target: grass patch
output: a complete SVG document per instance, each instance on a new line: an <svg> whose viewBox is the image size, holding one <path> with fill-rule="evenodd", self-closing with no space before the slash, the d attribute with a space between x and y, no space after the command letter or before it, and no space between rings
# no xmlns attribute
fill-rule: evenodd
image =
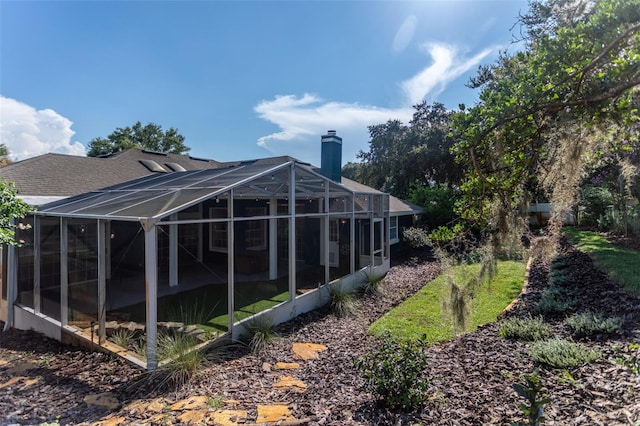
<svg viewBox="0 0 640 426"><path fill-rule="evenodd" d="M415 295L393 309L371 325L368 332L381 338L387 332L392 338L404 340L418 340L425 334L427 343L434 343L438 341L445 341L454 337L454 331L452 323L449 317L443 310L442 302L447 290L447 276L441 275L424 287ZM473 331L480 325L495 321L500 313L519 295L524 281L525 265L519 262L511 261L499 261L498 266L498 271L491 281L480 286L475 292L475 296L472 302L470 315L465 332ZM478 272L480 265L476 264L456 267L454 273L467 275Z"/></svg>
<svg viewBox="0 0 640 426"><path fill-rule="evenodd" d="M551 337L551 329L549 325L544 323L541 318L523 317L525 318L513 317L500 322L499 333L500 337L511 339L516 339L528 341L535 341L547 339Z"/></svg>
<svg viewBox="0 0 640 426"><path fill-rule="evenodd" d="M571 227L567 227L562 230L578 249L591 255L598 265L600 265L609 275L614 280L622 285L626 291L640 296L640 274L638 274L638 266L640 263L640 251L616 246L608 242L605 237L598 233L589 231L584 231Z"/></svg>
<svg viewBox="0 0 640 426"><path fill-rule="evenodd" d="M540 341L533 343L529 353L532 359L537 363L546 365L551 367L564 369L577 367L592 362L596 361L602 358L602 353L595 349L590 349L581 344L561 339L551 339Z"/></svg>

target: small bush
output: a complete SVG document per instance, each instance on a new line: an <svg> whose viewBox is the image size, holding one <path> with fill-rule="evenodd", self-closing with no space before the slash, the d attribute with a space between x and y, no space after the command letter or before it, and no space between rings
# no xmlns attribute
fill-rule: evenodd
<svg viewBox="0 0 640 426"><path fill-rule="evenodd" d="M543 293L540 300L533 311L539 314L543 314L564 313L576 307L577 301L573 292L561 287L552 286L546 289Z"/></svg>
<svg viewBox="0 0 640 426"><path fill-rule="evenodd" d="M414 248L418 248L425 247L428 243L428 233L425 229L416 227L410 227L402 229L403 235L403 241L411 247Z"/></svg>
<svg viewBox="0 0 640 426"><path fill-rule="evenodd" d="M330 304L331 310L336 316L341 318L353 315L356 313L355 301L353 292L348 290L344 289L342 285L334 285L329 288Z"/></svg>
<svg viewBox="0 0 640 426"><path fill-rule="evenodd" d="M261 316L252 318L247 323L245 327L248 332L250 337L249 344L250 349L253 354L260 354L269 344L271 342L278 338L278 334L275 330L273 323L270 317L263 315Z"/></svg>
<svg viewBox="0 0 640 426"><path fill-rule="evenodd" d="M532 359L537 363L547 365L554 368L571 368L580 366L598 360L602 357L602 353L597 350L588 348L583 345L569 341L560 339L551 339L540 341L533 343L529 353Z"/></svg>
<svg viewBox="0 0 640 426"><path fill-rule="evenodd" d="M600 334L605 334L612 333L620 329L624 320L619 317L604 318L601 313L586 312L586 313L577 314L570 317L565 320L565 324L570 328L574 336L579 337L585 337Z"/></svg>
<svg viewBox="0 0 640 426"><path fill-rule="evenodd" d="M365 378L364 390L370 392L379 397L384 405L391 408L407 410L416 408L424 402L426 397L425 393L429 386L429 382L424 372L428 364L426 352L426 345L423 338L413 342L398 341L391 339L387 333L380 346L372 350L354 361L355 366Z"/></svg>
<svg viewBox="0 0 640 426"><path fill-rule="evenodd" d="M572 273L567 269L553 269L550 274L550 281L551 285L556 286L564 286L572 283L574 278Z"/></svg>
<svg viewBox="0 0 640 426"><path fill-rule="evenodd" d="M541 318L537 318L527 317L523 318L513 317L508 319L501 321L499 329L499 335L504 338L511 339L516 339L528 341L535 341L547 339L551 337L551 330L549 325L544 323Z"/></svg>

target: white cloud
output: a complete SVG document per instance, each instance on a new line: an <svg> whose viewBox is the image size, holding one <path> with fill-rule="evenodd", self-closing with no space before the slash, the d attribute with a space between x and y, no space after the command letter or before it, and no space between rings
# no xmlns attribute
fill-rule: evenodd
<svg viewBox="0 0 640 426"><path fill-rule="evenodd" d="M426 43L421 46L422 50L432 58L433 62L411 78L399 84L404 96L404 105L398 108L388 108L344 102L326 101L314 95L306 93L301 97L294 95L280 95L271 100L262 100L254 109L259 117L278 126L280 131L258 138L258 145L277 155L288 154L305 161L316 163L319 156L319 144L320 136L329 129L335 129L343 139L343 162L353 161L358 151L366 149L366 143L369 139L367 126L382 123L392 119L398 119L406 123L411 119L413 111L412 106L428 97L434 99L446 88L448 84L479 64L479 63L496 48L487 48L471 57L462 56L456 47L440 43Z"/></svg>
<svg viewBox="0 0 640 426"><path fill-rule="evenodd" d="M75 155L86 155L84 146L79 142L71 142L71 138L75 133L71 128L73 123L68 119L60 115L51 109L38 110L24 103L0 95L0 140L9 150L11 159L16 161L51 152Z"/></svg>
<svg viewBox="0 0 640 426"><path fill-rule="evenodd" d="M496 49L492 48L487 48L470 58L465 58L458 55L458 50L456 47L440 43L425 43L420 48L432 57L433 63L411 78L401 83L401 86L409 103L413 105L423 100L426 96L435 97L444 91L449 83L476 66L488 55Z"/></svg>
<svg viewBox="0 0 640 426"><path fill-rule="evenodd" d="M396 33L393 42L392 47L393 53L399 53L405 50L414 36L417 25L417 20L416 16L412 15L406 18Z"/></svg>
<svg viewBox="0 0 640 426"><path fill-rule="evenodd" d="M357 152L364 148L364 144L368 139L367 125L383 123L390 119L399 119L406 122L411 118L413 109L409 107L394 109L381 108L354 103L326 102L312 94L305 94L299 98L294 95L276 96L274 100L261 102L254 108L260 118L278 125L282 131L259 138L258 145L275 154L288 154L305 161L316 163L319 156L319 144L320 136L330 129L336 129L339 136L343 137L343 162L354 160Z"/></svg>

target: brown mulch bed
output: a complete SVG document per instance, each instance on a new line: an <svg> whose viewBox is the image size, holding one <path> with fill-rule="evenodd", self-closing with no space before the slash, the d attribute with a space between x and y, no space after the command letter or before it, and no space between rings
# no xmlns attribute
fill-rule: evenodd
<svg viewBox="0 0 640 426"><path fill-rule="evenodd" d="M439 266L424 253L397 261L385 279L386 295L382 298L365 297L358 300L358 315L340 320L324 309L302 315L279 328L281 338L259 356L251 355L245 345L235 345L210 353L211 362L187 387L179 390L163 390L145 374L116 358L103 354L65 346L31 332L11 330L1 334L0 360L10 361L0 368L0 424L35 424L60 418L62 424L92 423L112 413L125 418L130 425L144 423L152 414L122 409L133 400L162 397L172 401L191 395L208 395L214 400L233 402L233 408L248 410L249 418L255 419L257 404L282 402L289 405L295 417L314 425L397 425L430 424L453 425L502 424L524 419L517 405L521 402L511 387L523 373L532 373L535 367L527 355L528 343L498 338L498 323L487 324L474 332L429 348L428 375L432 383L428 404L413 413L393 412L381 407L373 396L360 390L362 379L353 365L353 359L367 352L377 341L365 333L369 324L412 294L439 273ZM603 351L604 360L564 372L543 367L540 374L552 402L544 408L549 425L625 425L640 420L640 379L617 361L640 355L640 351L628 348L630 344L640 342L640 299L625 294L595 267L588 256L565 245L562 253L574 278L572 282L579 295L579 311L600 311L606 316L619 316L625 319L622 331L580 342ZM275 378L264 364L295 361L290 351L292 342L313 342L328 346L317 359L301 362L302 367L289 373L307 384L307 392L296 393L273 389ZM536 262L532 267L527 291L506 315L524 315L531 310L547 285L548 265ZM83 401L84 395L111 392L117 396L122 408L112 411L88 407ZM547 318L558 336L569 338L568 330L560 318ZM37 366L22 373L10 370L27 361ZM18 374L27 378L16 385L2 386ZM168 413L167 422L180 423ZM26 379L38 379L27 385Z"/></svg>

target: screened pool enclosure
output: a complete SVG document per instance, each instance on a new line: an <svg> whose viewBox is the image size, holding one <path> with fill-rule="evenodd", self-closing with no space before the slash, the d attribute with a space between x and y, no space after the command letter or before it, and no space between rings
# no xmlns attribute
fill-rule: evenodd
<svg viewBox="0 0 640 426"><path fill-rule="evenodd" d="M163 358L158 343L167 334L189 335L195 346L204 345L223 337L236 338L244 322L257 315L266 315L276 324L324 304L329 285L357 286L367 273L382 274L389 268L389 195L373 190L363 193L361 185L340 184L324 176L311 166L294 161L267 164L256 161L232 167L152 175L46 205L20 223L16 234L25 245L8 249L10 269L7 288L8 319L57 336L88 340L153 370Z"/></svg>

